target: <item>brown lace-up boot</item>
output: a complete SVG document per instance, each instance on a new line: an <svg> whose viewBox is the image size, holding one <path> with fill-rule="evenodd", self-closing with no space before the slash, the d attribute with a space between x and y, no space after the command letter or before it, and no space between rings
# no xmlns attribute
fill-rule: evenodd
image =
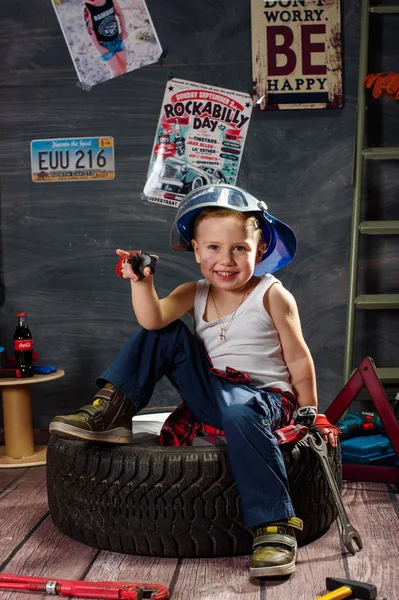
<svg viewBox="0 0 399 600"><path fill-rule="evenodd" d="M93 404L84 406L73 414L64 416L56 416L50 424L49 431L63 437L84 439L91 441L124 444L132 443L132 419L134 412L131 401L113 384L108 383L96 393Z"/></svg>
<svg viewBox="0 0 399 600"><path fill-rule="evenodd" d="M297 543L294 529L303 530L303 524L302 520L296 517L291 517L280 522L267 523L255 528L255 536L253 544L253 553L250 565L250 575L253 577L275 577L289 575L295 571L295 564L297 556Z"/></svg>

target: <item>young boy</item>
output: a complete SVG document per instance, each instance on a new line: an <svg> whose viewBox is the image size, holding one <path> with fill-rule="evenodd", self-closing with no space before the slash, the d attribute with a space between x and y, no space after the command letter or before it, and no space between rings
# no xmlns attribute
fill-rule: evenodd
<svg viewBox="0 0 399 600"><path fill-rule="evenodd" d="M153 282L154 259L148 254L135 255L137 265L133 271L128 251L116 250L123 262L122 277L130 280L133 308L141 329L131 338L98 381L104 387L96 395L93 405L85 406L73 415L55 417L49 429L55 434L97 441L127 443L131 442L131 417L150 401L156 382L165 374L177 389L187 407L198 421L223 430L227 440L230 462L242 500L245 523L256 531L250 572L253 577L288 575L295 570L297 547L294 529L302 529L302 522L294 516L283 458L272 431L289 423L294 409L299 406L305 418L315 420L317 402L314 366L309 350L303 338L296 304L293 297L271 273L293 260L296 249L296 237L291 229L268 213L266 205L238 187L222 184L203 186L190 193L180 205L172 231L172 246L176 249L193 250L204 279L179 285L167 298L158 299ZM194 320L195 337L179 319L188 312ZM325 438L336 445L334 434L327 431Z"/></svg>
<svg viewBox="0 0 399 600"><path fill-rule="evenodd" d="M84 6L84 19L86 27L92 43L100 54L102 59L108 66L111 72L113 78L126 73L127 68L126 63L126 50L123 41L127 38L128 34L126 27L125 18L117 0L88 0ZM119 20L121 30L119 34L119 27L117 17Z"/></svg>

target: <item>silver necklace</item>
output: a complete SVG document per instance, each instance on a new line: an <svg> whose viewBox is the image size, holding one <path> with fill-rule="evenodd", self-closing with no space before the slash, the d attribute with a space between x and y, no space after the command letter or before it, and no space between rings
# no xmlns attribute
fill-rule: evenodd
<svg viewBox="0 0 399 600"><path fill-rule="evenodd" d="M223 324L221 320L223 318L220 314L216 304L212 289L210 290L211 296L216 313L218 318L220 330L219 336L221 341L226 340L226 334L232 323L236 315L237 311L242 304L247 293L247 284L246 284L243 295L240 302L235 309L230 319L227 323Z"/></svg>

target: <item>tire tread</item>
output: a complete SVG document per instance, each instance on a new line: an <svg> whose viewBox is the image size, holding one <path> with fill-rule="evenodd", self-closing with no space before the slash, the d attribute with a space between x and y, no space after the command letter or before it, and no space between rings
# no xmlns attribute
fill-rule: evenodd
<svg viewBox="0 0 399 600"><path fill-rule="evenodd" d="M47 484L50 513L55 524L63 533L80 542L105 550L148 556L171 557L201 557L249 554L251 550L252 535L244 525L240 498L231 471L226 446L178 448L160 448L149 435L148 441L126 446L116 446L69 439L52 434L49 439L47 458ZM320 465L305 440L283 454L288 474L291 496L297 516L304 520L304 531L299 533L298 541L303 543L322 535L336 518L337 510ZM342 483L340 449L329 448L329 458L339 489Z"/></svg>

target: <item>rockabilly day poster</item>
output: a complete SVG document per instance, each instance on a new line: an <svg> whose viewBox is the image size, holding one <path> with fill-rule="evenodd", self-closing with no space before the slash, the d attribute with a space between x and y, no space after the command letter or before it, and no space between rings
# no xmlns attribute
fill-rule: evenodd
<svg viewBox="0 0 399 600"><path fill-rule="evenodd" d="M235 184L237 178L252 110L252 99L250 94L178 79L172 79L167 83L152 152L144 193L148 201L177 207L186 194L201 186L219 182Z"/></svg>

